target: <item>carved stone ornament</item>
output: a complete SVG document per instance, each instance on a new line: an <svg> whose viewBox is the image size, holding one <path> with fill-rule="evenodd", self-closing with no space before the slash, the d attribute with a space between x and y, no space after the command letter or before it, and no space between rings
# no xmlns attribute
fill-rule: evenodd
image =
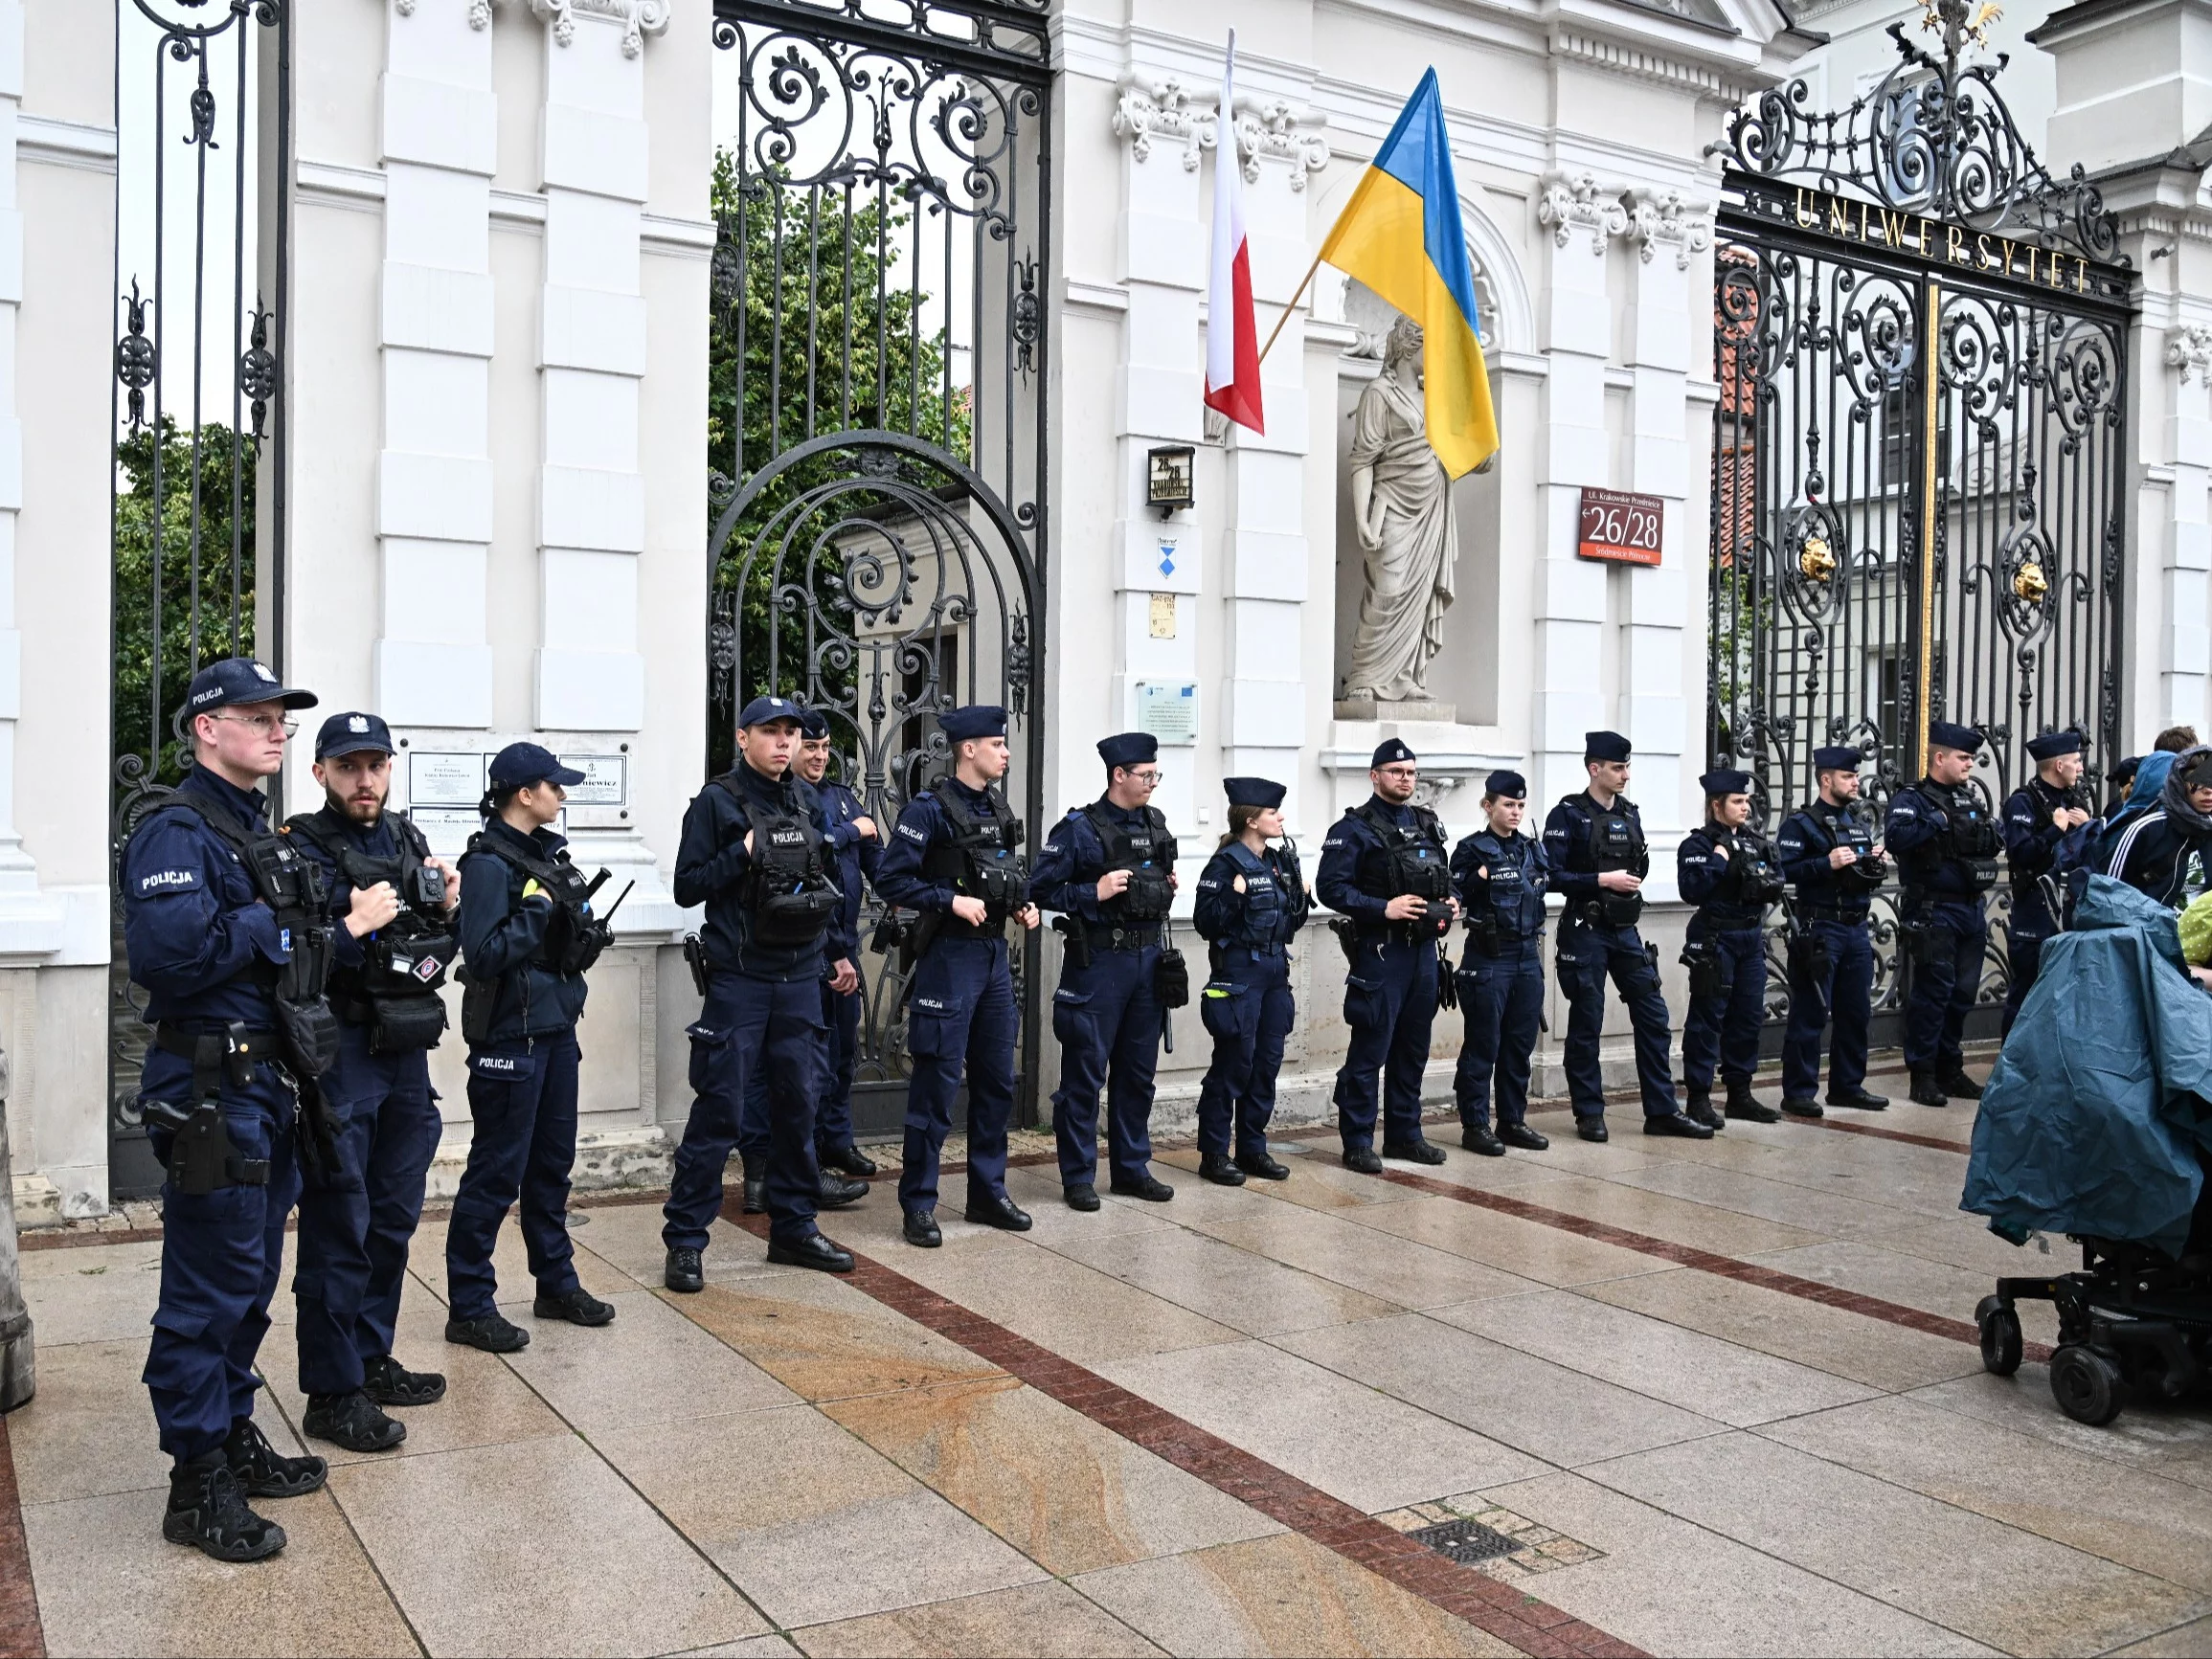
<svg viewBox="0 0 2212 1659"><path fill-rule="evenodd" d="M1631 234L1639 242L1641 261L1649 264L1661 244L1673 248L1678 270L1686 270L1694 257L1711 244L1711 207L1672 189L1639 188L1632 191Z"/></svg>
<svg viewBox="0 0 2212 1659"><path fill-rule="evenodd" d="M576 17L579 15L602 18L622 24L624 30L621 48L625 58L640 56L643 35L664 34L670 21L672 0L529 0L535 16L552 21L553 41L564 48L574 43Z"/></svg>
<svg viewBox="0 0 2212 1659"><path fill-rule="evenodd" d="M482 32L490 26L493 0L467 0L465 14L469 27L475 31ZM394 0L394 11L400 17L412 17L418 10L418 0Z"/></svg>
<svg viewBox="0 0 2212 1659"><path fill-rule="evenodd" d="M1585 171L1552 171L1544 176L1544 188L1539 206L1539 221L1551 229L1556 245L1565 248L1577 229L1590 232L1593 255L1604 257L1609 239L1625 232L1629 218L1616 188L1601 185L1592 172Z"/></svg>
<svg viewBox="0 0 2212 1659"><path fill-rule="evenodd" d="M1321 170L1329 160L1328 143L1316 131L1304 130L1324 124L1325 116L1283 100L1239 97L1236 101L1234 127L1246 183L1257 185L1260 177L1260 161L1263 155L1287 161L1291 167L1290 187L1296 192L1306 189L1307 173Z"/></svg>
<svg viewBox="0 0 2212 1659"><path fill-rule="evenodd" d="M1215 147L1217 121L1215 110L1192 104L1190 93L1179 78L1169 76L1150 83L1135 79L1124 85L1113 120L1114 133L1127 140L1137 162L1148 161L1155 137L1181 146L1183 167L1185 171L1198 170L1201 149Z"/></svg>
<svg viewBox="0 0 2212 1659"><path fill-rule="evenodd" d="M2212 382L2212 325L2184 324L2169 334L2165 354L2166 365L2178 370L2180 381L2186 385L2195 373Z"/></svg>

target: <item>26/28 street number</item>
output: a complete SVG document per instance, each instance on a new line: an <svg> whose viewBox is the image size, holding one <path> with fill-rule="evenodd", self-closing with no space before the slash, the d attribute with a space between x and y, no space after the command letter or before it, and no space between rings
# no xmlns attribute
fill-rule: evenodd
<svg viewBox="0 0 2212 1659"><path fill-rule="evenodd" d="M1581 492L1577 554L1582 558L1657 567L1661 562L1664 501L1657 496L1586 486Z"/></svg>

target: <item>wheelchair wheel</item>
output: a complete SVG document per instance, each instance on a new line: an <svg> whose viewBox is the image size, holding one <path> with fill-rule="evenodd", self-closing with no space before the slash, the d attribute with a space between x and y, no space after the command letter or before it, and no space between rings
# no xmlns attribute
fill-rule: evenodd
<svg viewBox="0 0 2212 1659"><path fill-rule="evenodd" d="M1996 1377L2014 1376L2022 1361L2023 1338L2018 1312L1993 1295L1982 1299L1976 1310L1980 1350L1985 1370Z"/></svg>
<svg viewBox="0 0 2212 1659"><path fill-rule="evenodd" d="M2093 1427L2110 1423L2119 1413L2124 1402L2124 1384L2118 1369L2109 1358L2085 1346L2070 1344L2059 1347L2050 1363L2050 1384L2057 1402L2069 1418Z"/></svg>

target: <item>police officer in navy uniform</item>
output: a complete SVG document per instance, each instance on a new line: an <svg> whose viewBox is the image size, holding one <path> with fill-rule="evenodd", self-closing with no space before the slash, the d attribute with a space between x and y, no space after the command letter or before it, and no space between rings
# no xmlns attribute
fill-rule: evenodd
<svg viewBox="0 0 2212 1659"><path fill-rule="evenodd" d="M302 1006L321 992L314 957L327 949L319 882L296 851L269 830L260 781L281 771L291 710L315 705L313 694L285 686L259 661L228 658L198 671L185 699L194 762L172 796L139 823L123 855L124 942L131 978L148 993L146 1020L153 1028L138 1102L153 1154L165 1166L161 1289L144 1375L164 1449L173 1459L163 1535L224 1561L260 1560L284 1547L284 1530L250 1510L246 1498L301 1496L325 1484L324 1459L281 1457L253 1421L257 1356L280 1270L285 1222L299 1191L293 1089L279 1067L280 995Z"/></svg>
<svg viewBox="0 0 2212 1659"><path fill-rule="evenodd" d="M1198 880L1193 925L1211 946L1211 972L1201 998L1201 1017L1214 1042L1211 1061L1202 1085L1197 1112L1201 1178L1223 1185L1242 1185L1248 1176L1270 1180L1287 1179L1289 1170L1269 1155L1265 1132L1273 1113L1277 1074L1297 1011L1289 975L1289 945L1311 909L1296 849L1287 841L1281 809L1286 786L1261 777L1226 777L1230 830Z"/></svg>
<svg viewBox="0 0 2212 1659"><path fill-rule="evenodd" d="M387 812L395 745L383 719L352 710L328 717L316 736L314 775L327 796L322 809L290 818L284 829L305 855L323 868L334 928L330 1000L339 1020L340 1046L322 1087L338 1121L339 1178L306 1183L301 1199L295 1281L301 1390L308 1398L301 1431L357 1452L390 1449L405 1438L406 1427L380 1408L435 1404L446 1392L443 1376L405 1369L393 1355L411 1239L419 1222L426 1177L443 1130L427 1059L447 1025L441 988L459 949L455 919L462 885L456 865L433 855L419 829Z"/></svg>
<svg viewBox="0 0 2212 1659"><path fill-rule="evenodd" d="M850 1104L858 1056L858 1032L865 998L859 968L859 928L866 883L874 883L884 848L876 825L849 786L827 775L831 748L829 720L822 710L808 707L801 715L801 740L795 765L800 779L813 789L828 824L826 839L836 861L835 878L845 902L831 923L824 953L823 1009L826 1029L822 1089L816 1113L816 1148L819 1166L855 1178L876 1175L878 1165L856 1146Z"/></svg>
<svg viewBox="0 0 2212 1659"><path fill-rule="evenodd" d="M1978 994L1987 930L1982 896L1997 883L2001 838L1997 821L1969 781L1983 738L1980 731L1938 720L1930 724L1928 773L1892 796L1883 839L1899 864L1904 889L1903 921L1911 954L1906 1013L1905 1054L1911 1079L1910 1099L1920 1105L1944 1106L1951 1097L1978 1098L1983 1090L1963 1069L1963 1026Z"/></svg>
<svg viewBox="0 0 2212 1659"><path fill-rule="evenodd" d="M1053 1122L1065 1199L1071 1208L1086 1213L1099 1208L1095 1178L1099 1096L1104 1088L1112 1192L1158 1202L1172 1200L1175 1189L1150 1175L1149 1125L1159 1047L1168 1011L1181 971L1180 955L1167 950L1166 930L1176 885L1176 842L1163 815L1147 804L1159 781L1156 739L1149 733L1128 732L1109 736L1096 746L1107 772L1107 790L1098 801L1071 811L1053 829L1030 877L1030 894L1044 909L1059 912L1068 942L1053 1008L1053 1029L1063 1050L1060 1087L1053 1094Z"/></svg>
<svg viewBox="0 0 2212 1659"><path fill-rule="evenodd" d="M2026 741L2027 753L2037 764L2037 774L2007 797L2000 817L2012 896L2007 927L2010 983L2000 1029L2008 1034L2038 972L2043 943L2059 931L2041 880L2055 871L2061 843L2076 829L2090 821L2089 798L2081 786L2083 740L2078 730L2043 733Z"/></svg>
<svg viewBox="0 0 2212 1659"><path fill-rule="evenodd" d="M737 764L700 791L684 815L673 893L680 907L707 907L701 937L708 986L700 1017L689 1029L694 1101L674 1163L664 1229L666 1287L693 1293L704 1288L702 1253L723 1203L723 1172L738 1137L741 1108L752 1073L764 1068L768 1076L771 1144L765 1181L770 1262L838 1272L851 1271L854 1258L821 1234L815 1219L824 1199L845 1203L865 1195L866 1185L823 1173L816 1158L814 1117L822 1063L824 942L846 899L834 881L828 819L814 792L791 769L801 736L802 710L785 698L761 695L740 713Z"/></svg>
<svg viewBox="0 0 2212 1659"><path fill-rule="evenodd" d="M1817 749L1814 759L1818 797L1782 822L1774 841L1784 876L1794 887L1794 928L1789 955L1791 1000L1782 1059L1784 1111L1808 1118L1824 1115L1817 1094L1822 1029L1833 1016L1835 1031L1830 1065L1827 1105L1882 1110L1889 1102L1864 1089L1875 965L1869 928L1870 902L1889 871L1865 818L1859 811L1861 751L1848 745Z"/></svg>
<svg viewBox="0 0 2212 1659"><path fill-rule="evenodd" d="M1500 1157L1510 1148L1545 1151L1550 1142L1524 1123L1532 1056L1542 1021L1545 900L1552 870L1541 842L1521 832L1528 791L1520 773L1501 770L1490 773L1481 803L1488 819L1486 827L1463 839L1453 851L1451 870L1468 930L1456 984L1465 1035L1454 1080L1465 1151ZM1491 1102L1494 1078L1497 1101L1497 1130L1492 1129Z"/></svg>
<svg viewBox="0 0 2212 1659"><path fill-rule="evenodd" d="M1690 968L1691 997L1682 1042L1684 1078L1689 1097L1686 1115L1713 1130L1722 1127L1709 1100L1716 1065L1726 1085L1726 1119L1772 1124L1780 1114L1757 1100L1750 1083L1757 1065L1766 979L1764 921L1769 908L1786 889L1774 850L1749 825L1750 775L1722 768L1700 776L1707 809L1705 822L1686 836L1678 847L1678 881L1682 899L1698 907L1688 923L1683 963Z"/></svg>
<svg viewBox="0 0 2212 1659"><path fill-rule="evenodd" d="M942 1238L934 1214L937 1200L939 1159L964 1070L969 1091L965 1220L1004 1230L1027 1231L1032 1221L1004 1192L1008 1133L1015 1099L1015 1045L1020 1028L1005 929L1009 920L1034 930L1041 917L1028 896L1024 827L1001 788L1010 763L1005 712L999 706L972 706L946 712L939 727L955 753L951 774L916 796L903 810L874 879L885 902L914 910L914 963L908 993L908 1047L912 1064L899 1189L905 1240L920 1247L937 1247Z"/></svg>
<svg viewBox="0 0 2212 1659"><path fill-rule="evenodd" d="M1636 930L1649 857L1639 812L1623 795L1630 775L1631 746L1625 737L1610 730L1586 733L1587 791L1562 798L1547 818L1543 840L1553 871L1552 887L1567 899L1557 944L1557 978L1569 1009L1563 1058L1579 1136L1588 1141L1608 1140L1599 1051L1608 975L1630 1011L1646 1132L1706 1139L1714 1131L1679 1111L1670 1070L1669 1018L1652 953Z"/></svg>
<svg viewBox="0 0 2212 1659"><path fill-rule="evenodd" d="M493 756L480 811L486 822L460 860L463 1011L473 1139L451 1211L446 1243L449 1314L445 1340L495 1354L527 1347L530 1335L499 1313L492 1256L508 1210L519 1206L519 1224L534 1287L533 1316L593 1328L608 1324L617 1311L580 1287L565 1218L577 1132L580 1051L576 1032L588 995L585 975L612 936L591 906L595 887L569 860L566 840L550 827L562 813L566 789L585 779L539 745L516 742Z"/></svg>
<svg viewBox="0 0 2212 1659"><path fill-rule="evenodd" d="M1346 920L1352 961L1346 983L1344 1017L1351 1033L1344 1064L1336 1076L1335 1098L1345 1166L1359 1173L1380 1174L1384 1155L1428 1164L1443 1163L1446 1154L1427 1141L1422 1129L1421 1094L1439 987L1440 941L1448 936L1460 908L1452 889L1449 845L1437 815L1411 802L1418 780L1418 758L1403 741L1392 737L1376 748L1370 762L1371 797L1341 818L1326 837L1316 886L1321 901ZM1382 1154L1373 1148L1379 1109L1383 1121Z"/></svg>

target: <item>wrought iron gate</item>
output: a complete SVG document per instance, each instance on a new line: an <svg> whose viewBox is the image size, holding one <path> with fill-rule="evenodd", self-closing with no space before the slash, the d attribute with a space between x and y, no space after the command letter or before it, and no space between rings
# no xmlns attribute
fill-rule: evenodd
<svg viewBox="0 0 2212 1659"><path fill-rule="evenodd" d="M284 521L282 371L285 319L290 106L289 0L118 0L117 337L114 357L113 661L111 854L191 760L180 715L187 683L207 661L246 653L281 663ZM134 1102L147 1042L143 996L127 979L119 886L115 886L109 1032L111 1193L126 1198L155 1191L162 1177L135 1120Z"/></svg>
<svg viewBox="0 0 2212 1659"><path fill-rule="evenodd" d="M1715 761L1752 773L1755 813L1770 823L1815 796L1814 748L1856 743L1873 761L1869 806L1879 816L1894 789L1922 775L1925 723L1932 716L1978 726L1990 740L1973 782L1996 806L2033 771L2023 744L2040 732L2077 729L2088 738L2091 787L2119 742L2117 651L2123 563L2131 275L2097 191L2081 176L2054 180L2020 136L1986 65L1960 62L1973 35L1962 0L1928 0L1944 56L1923 54L1892 24L1901 61L1875 90L1836 115L1811 112L1803 80L1768 93L1730 123L1716 257L1716 364L1708 749ZM1877 1010L1897 1008L1900 996L1894 892L1876 900ZM1981 999L2001 1002L2008 979L2001 928L1993 929ZM1770 979L1778 992L1784 978L1780 938L1770 949Z"/></svg>
<svg viewBox="0 0 2212 1659"><path fill-rule="evenodd" d="M730 88L720 118L732 140L717 165L711 334L708 773L733 764L735 718L749 698L773 689L825 711L832 725L834 767L886 835L905 802L949 765L937 715L968 702L1004 705L1015 760L1005 787L1035 836L1042 815L1041 626L1045 578L1050 135L1049 0L716 0L715 40ZM864 947L865 1009L854 1109L862 1132L893 1128L904 1110L904 982L889 955ZM1017 953L1023 1109L1035 1110L1037 942ZM862 935L872 942L882 908L870 896Z"/></svg>

